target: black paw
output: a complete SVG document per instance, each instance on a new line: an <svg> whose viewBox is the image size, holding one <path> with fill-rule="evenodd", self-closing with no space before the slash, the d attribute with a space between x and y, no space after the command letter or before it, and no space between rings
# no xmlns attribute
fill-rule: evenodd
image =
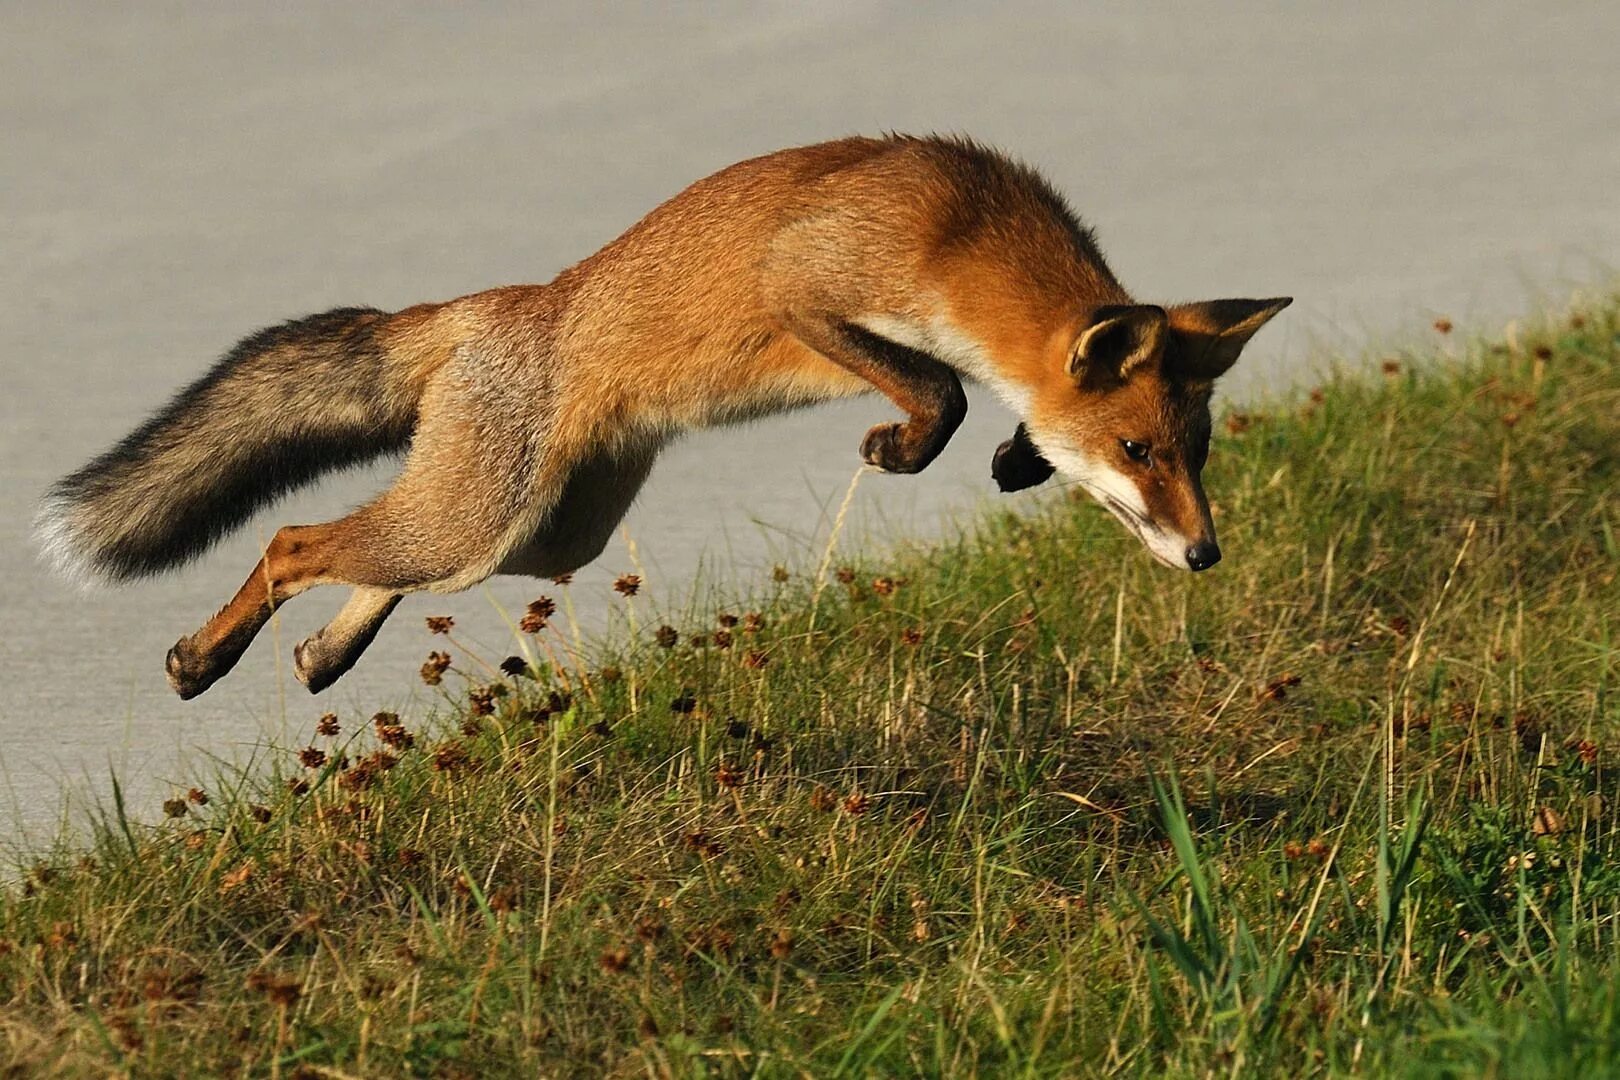
<svg viewBox="0 0 1620 1080"><path fill-rule="evenodd" d="M1041 454L1030 439L1025 425L1021 423L1012 438L1000 444L993 456L991 468L992 475L1002 492L1014 492L1038 485L1051 477L1056 470Z"/></svg>

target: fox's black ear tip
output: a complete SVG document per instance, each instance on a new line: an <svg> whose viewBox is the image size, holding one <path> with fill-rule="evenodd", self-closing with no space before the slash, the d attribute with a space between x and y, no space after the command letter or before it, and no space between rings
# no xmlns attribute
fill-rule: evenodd
<svg viewBox="0 0 1620 1080"><path fill-rule="evenodd" d="M1265 302L1275 310L1279 311L1290 306L1293 302L1293 298L1290 296L1271 298Z"/></svg>

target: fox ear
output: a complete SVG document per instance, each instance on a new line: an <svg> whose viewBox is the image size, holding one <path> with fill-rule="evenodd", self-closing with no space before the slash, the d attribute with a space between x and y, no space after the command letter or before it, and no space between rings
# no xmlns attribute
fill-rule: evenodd
<svg viewBox="0 0 1620 1080"><path fill-rule="evenodd" d="M1214 380L1231 368L1249 339L1268 321L1292 302L1291 296L1259 300L1233 299L1197 302L1170 307L1167 312L1170 329L1179 338L1172 362L1174 375L1189 379Z"/></svg>
<svg viewBox="0 0 1620 1080"><path fill-rule="evenodd" d="M1080 332L1070 352L1068 369L1070 376L1083 381L1099 377L1122 381L1145 365L1156 361L1161 355L1167 327L1167 313L1163 308L1149 305L1113 305L1098 308L1092 322Z"/></svg>

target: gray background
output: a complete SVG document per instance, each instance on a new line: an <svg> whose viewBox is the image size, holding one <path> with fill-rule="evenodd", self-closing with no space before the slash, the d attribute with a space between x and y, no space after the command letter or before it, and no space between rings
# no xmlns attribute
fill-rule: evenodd
<svg viewBox="0 0 1620 1080"><path fill-rule="evenodd" d="M60 780L104 790L107 765L117 765L141 814L208 753L238 760L266 736L299 740L322 709L427 708L414 671L431 645L420 617L445 611L495 659L511 651L492 599L518 611L538 587L508 578L458 597L409 599L358 668L320 701L309 699L287 671L290 645L334 610L337 595L300 599L219 687L192 704L171 697L160 671L164 650L229 596L276 524L332 517L378 486L387 469L356 474L287 503L184 573L114 592L78 593L40 570L27 533L34 500L46 484L122 434L241 335L273 321L350 302L393 308L510 282L546 280L690 181L744 156L851 132L958 130L1005 147L1041 166L1099 231L1118 275L1145 300L1292 293L1298 303L1258 340L1230 389L1242 394L1302 378L1314 356L1423 335L1436 315L1486 327L1609 276L1620 242L1620 21L1613 4L1523 4L1486 0L1469 4L1226 5L484 4L405 10L399 4L153 5L7 4L0 15L0 611L0 826L46 828L65 807ZM663 459L628 526L655 592L684 597L700 563L747 582L780 557L810 569L880 402L865 401L690 438ZM866 534L925 533L990 494L987 458L1012 421L981 393L966 429L924 477L864 480L856 517ZM587 628L616 604L606 583L633 563L621 539L572 590Z"/></svg>

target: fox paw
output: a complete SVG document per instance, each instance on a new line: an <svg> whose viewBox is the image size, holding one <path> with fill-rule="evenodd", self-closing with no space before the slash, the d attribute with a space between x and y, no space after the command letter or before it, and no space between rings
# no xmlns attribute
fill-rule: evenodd
<svg viewBox="0 0 1620 1080"><path fill-rule="evenodd" d="M314 633L294 647L294 674L310 693L317 694L324 690L350 669L361 651L354 648L345 653L341 648L334 649L327 640L324 631Z"/></svg>
<svg viewBox="0 0 1620 1080"><path fill-rule="evenodd" d="M872 427L865 435L860 450L862 459L868 464L887 472L906 474L918 472L928 462L921 459L907 447L907 426L903 423L889 423Z"/></svg>
<svg viewBox="0 0 1620 1080"><path fill-rule="evenodd" d="M1001 443L993 455L991 469L992 475L1002 492L1014 492L1038 485L1053 476L1054 468L1032 443L1024 425L1020 424L1012 438Z"/></svg>
<svg viewBox="0 0 1620 1080"><path fill-rule="evenodd" d="M173 690L184 700L194 698L208 689L222 672L216 671L206 655L196 650L189 638L181 638L168 652L165 665L167 681Z"/></svg>

